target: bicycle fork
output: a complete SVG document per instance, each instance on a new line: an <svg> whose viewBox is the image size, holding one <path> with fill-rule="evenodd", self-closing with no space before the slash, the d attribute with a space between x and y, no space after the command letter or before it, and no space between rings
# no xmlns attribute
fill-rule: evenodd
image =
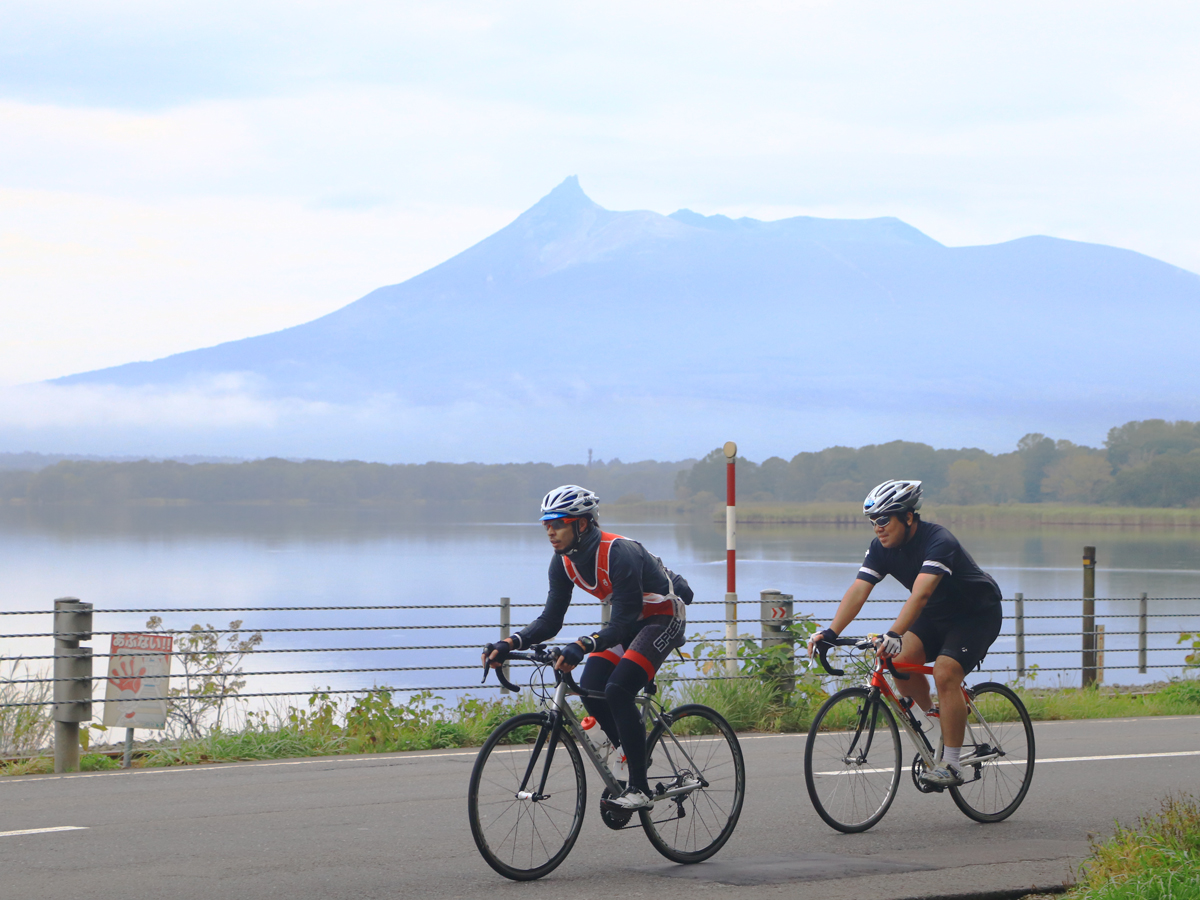
<svg viewBox="0 0 1200 900"><path fill-rule="evenodd" d="M520 800L540 801L548 798L545 789L557 744L557 737L562 724L561 702L565 696L566 688L565 684L559 683L552 708L546 710L547 722L540 729L525 772L515 797ZM546 755L537 791L529 791L529 783L544 748Z"/></svg>

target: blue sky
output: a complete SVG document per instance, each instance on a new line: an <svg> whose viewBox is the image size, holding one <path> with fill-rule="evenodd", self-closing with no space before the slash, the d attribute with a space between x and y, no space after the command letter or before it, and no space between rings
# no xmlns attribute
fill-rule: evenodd
<svg viewBox="0 0 1200 900"><path fill-rule="evenodd" d="M947 244L989 243L1037 233L1125 246L1200 272L1200 11L1189 3L606 3L18 2L6 0L0 14L0 384L11 385L207 345L308 321L381 285L405 280L498 229L572 173L596 201L612 209L694 210L735 215L898 216Z"/></svg>

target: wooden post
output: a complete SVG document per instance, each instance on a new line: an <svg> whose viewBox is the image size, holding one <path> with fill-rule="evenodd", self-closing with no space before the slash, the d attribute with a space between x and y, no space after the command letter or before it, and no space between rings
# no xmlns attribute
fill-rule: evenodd
<svg viewBox="0 0 1200 900"><path fill-rule="evenodd" d="M1025 657L1025 630L1023 600L1023 593L1015 593L1014 602L1016 665L1018 678L1023 678L1026 672Z"/></svg>
<svg viewBox="0 0 1200 900"><path fill-rule="evenodd" d="M1095 578L1096 550L1094 546L1084 547L1083 563L1083 604L1082 627L1082 685L1085 689L1095 683L1097 668L1095 620Z"/></svg>
<svg viewBox="0 0 1200 900"><path fill-rule="evenodd" d="M1105 626L1103 624L1096 626L1096 649L1097 665L1095 683L1098 685L1104 682L1104 669L1105 661L1104 657L1105 641Z"/></svg>
<svg viewBox="0 0 1200 900"><path fill-rule="evenodd" d="M1147 669L1147 610L1148 606L1147 593L1143 592L1140 596L1139 601L1138 655L1138 672L1145 675Z"/></svg>

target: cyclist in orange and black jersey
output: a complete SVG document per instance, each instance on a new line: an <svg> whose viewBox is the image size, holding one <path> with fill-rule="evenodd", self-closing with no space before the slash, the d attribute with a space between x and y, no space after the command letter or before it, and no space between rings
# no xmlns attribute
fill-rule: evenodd
<svg viewBox="0 0 1200 900"><path fill-rule="evenodd" d="M600 629L564 646L557 668L570 671L588 656L579 684L586 691L603 691L605 699L585 697L583 703L614 747L623 748L629 775L627 790L610 802L621 808L633 810L653 807L653 796L646 779L645 730L634 699L652 678L671 651L685 643L685 605L693 595L685 579L675 574L638 542L600 530L596 514L598 496L578 485L566 485L549 492L543 500L541 517L555 554L549 569L549 593L542 614L522 630L485 651L485 658L497 667L510 652L553 638L561 629L575 587L581 588L611 607L610 621Z"/></svg>

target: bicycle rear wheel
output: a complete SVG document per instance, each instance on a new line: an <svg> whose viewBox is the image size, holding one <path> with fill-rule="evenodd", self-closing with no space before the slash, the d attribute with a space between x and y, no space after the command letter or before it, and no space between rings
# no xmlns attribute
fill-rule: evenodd
<svg viewBox="0 0 1200 900"><path fill-rule="evenodd" d="M971 690L976 711L969 711L962 755L965 783L949 789L954 802L969 817L980 822L989 823L1004 820L1017 809L1028 792L1033 777L1035 754L1033 727L1026 709L1013 691L1001 683L981 683ZM971 763L975 757L984 757L983 762Z"/></svg>
<svg viewBox="0 0 1200 900"><path fill-rule="evenodd" d="M698 704L688 704L670 711L670 730L657 723L648 740L648 781L653 791L696 785L693 789L675 796L659 799L653 809L640 811L641 823L652 845L664 856L678 863L696 863L711 857L729 840L739 819L744 797L745 777L743 758L737 738L728 722L714 710Z"/></svg>
<svg viewBox="0 0 1200 900"><path fill-rule="evenodd" d="M809 731L805 749L805 779L810 799L821 818L832 827L846 833L862 832L876 824L888 810L896 795L901 775L901 746L897 726L890 711L880 699L871 697L866 688L854 687L835 693L819 710Z"/></svg>
<svg viewBox="0 0 1200 900"><path fill-rule="evenodd" d="M472 835L483 858L494 870L513 880L532 880L548 874L566 858L580 833L586 804L586 780L580 753L572 737L560 730L548 772L546 762L550 748L549 717L546 713L528 713L511 718L497 727L481 748L471 774L468 797L468 809ZM537 794L545 773L545 787L537 798L517 796L527 772L526 793Z"/></svg>

